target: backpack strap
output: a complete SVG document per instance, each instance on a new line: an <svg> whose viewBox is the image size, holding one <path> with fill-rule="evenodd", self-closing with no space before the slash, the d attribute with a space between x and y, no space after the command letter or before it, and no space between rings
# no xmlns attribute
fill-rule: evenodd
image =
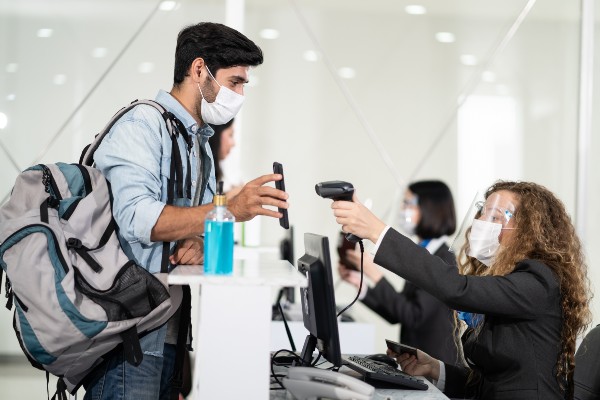
<svg viewBox="0 0 600 400"><path fill-rule="evenodd" d="M184 197L184 180L185 178L185 194L189 200L191 197L191 172L190 159L189 155L193 146L192 138L191 138L182 122L171 112L167 111L160 103L152 100L134 100L128 105L119 110L111 119L107 124L95 137L94 141L83 149L79 162L81 165L94 166L94 155L104 138L120 118L133 108L141 104L152 106L160 113L164 120L171 140L172 148L170 171L167 188L167 204L174 204L175 192L179 198ZM167 273L170 266L169 258L170 254L170 242L164 242L161 263L161 273ZM182 135L185 140L187 153L185 157L187 164L188 175L184 178L183 174L182 154L180 153L177 139L178 135Z"/></svg>

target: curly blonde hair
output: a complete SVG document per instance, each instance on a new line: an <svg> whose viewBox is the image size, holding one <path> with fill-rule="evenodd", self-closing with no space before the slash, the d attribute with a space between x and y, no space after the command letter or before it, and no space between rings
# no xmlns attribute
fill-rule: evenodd
<svg viewBox="0 0 600 400"><path fill-rule="evenodd" d="M556 378L561 388L569 393L572 398L574 359L577 337L585 332L591 320L589 304L591 298L590 287L582 246L569 216L562 202L543 186L529 182L498 181L489 188L485 195L486 199L493 193L504 190L513 193L517 198L519 203L514 214L515 233L509 243L503 243L490 269L474 258L467 257L468 241L462 246L458 259L459 271L466 275L487 275L502 276L511 273L515 268L518 262L524 259L533 259L541 261L553 271L560 285L563 324L561 330L560 352L556 364Z"/></svg>

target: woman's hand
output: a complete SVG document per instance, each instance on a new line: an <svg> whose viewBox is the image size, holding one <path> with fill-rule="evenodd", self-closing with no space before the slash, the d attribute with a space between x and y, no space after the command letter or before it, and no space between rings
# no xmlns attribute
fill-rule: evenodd
<svg viewBox="0 0 600 400"><path fill-rule="evenodd" d="M383 274L380 267L374 263L373 258L370 254L363 254L363 271L366 276L375 284L376 284L383 278ZM347 250L346 253L347 260L360 269L361 257L361 253L359 249L353 250Z"/></svg>
<svg viewBox="0 0 600 400"><path fill-rule="evenodd" d="M388 348L387 353L390 357L395 358L401 367L402 371L414 376L422 376L433 379L438 380L440 372L439 363L440 361L417 349L417 356L411 355L407 353L398 354L389 349Z"/></svg>
<svg viewBox="0 0 600 400"><path fill-rule="evenodd" d="M376 243L381 233L384 229L386 225L380 220L369 210L365 206L359 202L355 193L352 202L348 201L334 201L332 205L333 212L337 223L342 225L342 231L346 233L351 233L364 239L367 239L374 243Z"/></svg>

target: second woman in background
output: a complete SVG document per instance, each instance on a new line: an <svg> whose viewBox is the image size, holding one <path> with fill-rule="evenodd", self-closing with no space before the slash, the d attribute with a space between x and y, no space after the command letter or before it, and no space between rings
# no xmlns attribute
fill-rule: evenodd
<svg viewBox="0 0 600 400"><path fill-rule="evenodd" d="M216 182L223 181L224 179L221 163L229 154L231 150L235 145L234 132L234 118L227 123L220 125L209 124L214 131L214 135L209 138L209 143L215 162L214 161ZM226 184L226 194L228 198L235 196L241 189L244 185L228 186Z"/></svg>
<svg viewBox="0 0 600 400"><path fill-rule="evenodd" d="M364 256L364 274L373 282L374 286L366 290L366 295L361 299L364 304L392 324L401 323L400 342L420 349L452 365L457 362L457 349L453 339L454 324L452 311L439 300L407 280L402 291L398 293L384 276L381 268L373 263L372 257ZM449 264L456 265L455 255L448 250L446 242L457 226L453 198L450 190L445 183L435 180L413 182L409 185L404 196L400 222L402 230L409 235L415 235L420 245ZM339 271L342 278L358 287L360 280L358 273L340 263ZM354 265L360 265L360 252L350 250L347 255L348 262Z"/></svg>

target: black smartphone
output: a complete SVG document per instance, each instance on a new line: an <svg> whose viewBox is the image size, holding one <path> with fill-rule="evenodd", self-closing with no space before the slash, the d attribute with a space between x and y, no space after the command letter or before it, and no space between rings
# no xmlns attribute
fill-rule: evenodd
<svg viewBox="0 0 600 400"><path fill-rule="evenodd" d="M351 242L346 239L346 234L340 231L338 238L338 243L337 250L339 258L340 263L344 265L347 268L354 270L359 271L359 267L355 264L349 261L346 254L347 250L354 250L356 246L356 242Z"/></svg>
<svg viewBox="0 0 600 400"><path fill-rule="evenodd" d="M279 190L285 191L285 186L283 168L282 164L278 162L273 162L273 172L277 174L282 174L282 179L275 182L275 187ZM286 229L289 229L288 210L286 209L278 208L278 210L283 216L279 220L280 226Z"/></svg>
<svg viewBox="0 0 600 400"><path fill-rule="evenodd" d="M413 347L406 345L387 339L386 338L386 343L388 348L398 354L407 353L416 357L417 357L417 349Z"/></svg>

